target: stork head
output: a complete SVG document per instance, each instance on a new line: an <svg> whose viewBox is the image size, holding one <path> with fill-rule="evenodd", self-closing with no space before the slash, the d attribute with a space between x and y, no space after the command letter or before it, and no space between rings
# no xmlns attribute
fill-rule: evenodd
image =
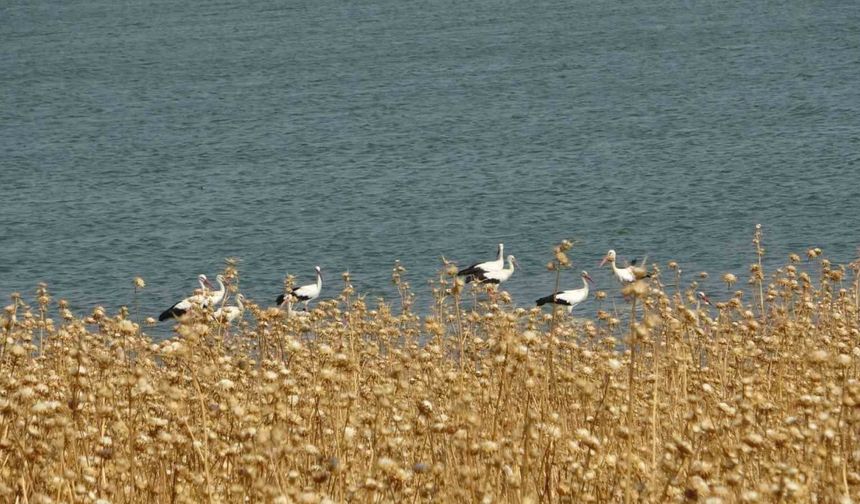
<svg viewBox="0 0 860 504"><path fill-rule="evenodd" d="M315 266L315 268L314 268L318 276L322 277L321 269L320 266Z"/></svg>
<svg viewBox="0 0 860 504"><path fill-rule="evenodd" d="M616 252L612 249L610 249L602 260L599 266L600 267L602 267L607 261L611 263L614 263L616 258Z"/></svg>
<svg viewBox="0 0 860 504"><path fill-rule="evenodd" d="M582 271L581 273L581 277L593 285L594 283L592 279L587 271Z"/></svg>
<svg viewBox="0 0 860 504"><path fill-rule="evenodd" d="M498 249L498 254L499 258L503 257L504 247L503 243L499 243L498 246L497 251Z"/></svg>
<svg viewBox="0 0 860 504"><path fill-rule="evenodd" d="M712 304L708 297L704 292L698 290L697 295L697 296L700 300L709 305L713 305Z"/></svg>
<svg viewBox="0 0 860 504"><path fill-rule="evenodd" d="M510 265L515 265L518 269L520 266L515 256L513 255L508 255L507 258L507 260Z"/></svg>
<svg viewBox="0 0 860 504"><path fill-rule="evenodd" d="M205 274L202 274L198 275L198 282L200 283L201 287L208 286L209 288L214 289L214 287Z"/></svg>

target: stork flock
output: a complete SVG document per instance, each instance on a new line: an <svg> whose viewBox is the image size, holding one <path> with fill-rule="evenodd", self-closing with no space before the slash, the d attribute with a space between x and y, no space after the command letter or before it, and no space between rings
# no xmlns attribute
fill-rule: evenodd
<svg viewBox="0 0 860 504"><path fill-rule="evenodd" d="M178 302L160 314L158 320L163 321L181 317L194 306L215 309L211 316L217 321L228 324L241 317L244 311L243 294L237 294L235 307L222 305L227 293L224 276L220 275L216 276L217 290L204 274L200 274L198 278L200 290L194 294ZM504 245L500 243L497 250L497 259L474 264L458 271L457 275L464 278L466 283L474 282L484 284L497 285L509 280L519 265L514 255L504 256ZM309 302L319 297L322 289L322 272L321 267L315 266L316 278L315 283L289 289L276 297L276 305L291 315L306 315ZM558 291L536 300L536 305L554 304L564 306L569 314L578 305L589 297L589 285L594 283L587 271L581 271L582 287L568 290ZM651 275L640 268L636 268L635 262L625 267L619 267L616 262L616 251L609 250L598 266L603 267L608 261L616 278L624 285ZM303 311L293 311L293 304L303 302ZM704 293L698 293L699 300L711 304Z"/></svg>
<svg viewBox="0 0 860 504"><path fill-rule="evenodd" d="M508 266L505 268L504 255L504 245L500 243L497 248L497 260L474 264L457 272L459 276L464 276L467 283L474 281L491 284L499 284L509 279L518 265L513 254L507 257ZM583 285L581 288L559 291L536 300L536 305L554 304L564 306L569 314L579 304L588 298L589 290L589 283L594 283L587 271L581 271L581 275ZM616 254L615 250L609 250L598 267L602 267L609 262L616 277L623 285L637 280L637 275L650 276L647 272L637 272L634 264L621 268L616 263Z"/></svg>
<svg viewBox="0 0 860 504"><path fill-rule="evenodd" d="M192 295L178 302L160 314L158 320L163 321L180 318L194 305L204 308L217 308L212 314L213 319L223 323L230 324L244 313L244 295L240 293L236 297L236 306L218 306L225 298L227 291L222 274L215 277L220 287L210 292L214 287L205 275L200 274L198 280L201 292ZM285 309L289 315L306 315L308 303L319 296L322 286L322 274L320 266L316 266L316 283L287 290L276 298L276 302L279 308ZM293 312L292 305L297 302L304 302L305 312Z"/></svg>

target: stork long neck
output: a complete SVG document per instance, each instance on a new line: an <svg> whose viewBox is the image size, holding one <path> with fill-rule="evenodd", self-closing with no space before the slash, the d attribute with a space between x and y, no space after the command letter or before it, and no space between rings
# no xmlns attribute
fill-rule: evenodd
<svg viewBox="0 0 860 504"><path fill-rule="evenodd" d="M582 277L583 285L583 289L585 293L586 297L587 296L589 291L589 287L588 282L585 277ZM614 266L614 261L613 264Z"/></svg>
<svg viewBox="0 0 860 504"><path fill-rule="evenodd" d="M244 311L244 306L243 304L242 297L237 297L236 300L236 306L238 307L239 311Z"/></svg>
<svg viewBox="0 0 860 504"><path fill-rule="evenodd" d="M208 302L210 302L214 305L219 303L223 300L226 293L226 288L224 282L219 278L215 278L219 285L219 290L214 291L209 295Z"/></svg>
<svg viewBox="0 0 860 504"><path fill-rule="evenodd" d="M616 261L613 257L610 262L611 262L611 266L613 271L616 276L619 276L622 269L617 267Z"/></svg>
<svg viewBox="0 0 860 504"><path fill-rule="evenodd" d="M317 272L316 275L316 283L317 289L321 289L322 283L322 276L320 272Z"/></svg>
<svg viewBox="0 0 860 504"><path fill-rule="evenodd" d="M503 245L500 244L498 250L498 255L497 259L500 263L504 264L504 249Z"/></svg>

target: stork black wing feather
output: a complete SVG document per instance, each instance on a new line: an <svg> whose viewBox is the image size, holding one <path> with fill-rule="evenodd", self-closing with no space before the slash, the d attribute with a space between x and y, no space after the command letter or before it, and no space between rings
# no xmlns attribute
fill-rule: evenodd
<svg viewBox="0 0 860 504"><path fill-rule="evenodd" d="M178 302L171 307L163 312L159 315L158 320L163 322L171 318L179 318L187 311L183 309L177 308Z"/></svg>

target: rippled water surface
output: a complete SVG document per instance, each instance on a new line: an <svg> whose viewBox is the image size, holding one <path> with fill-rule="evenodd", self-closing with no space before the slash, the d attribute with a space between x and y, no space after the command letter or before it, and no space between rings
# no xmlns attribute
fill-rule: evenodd
<svg viewBox="0 0 860 504"><path fill-rule="evenodd" d="M131 278L141 274L148 284L141 301L145 314L155 314L192 290L198 273L216 274L226 256L241 257L242 290L261 304L272 302L287 271L309 281L316 263L339 285L339 272L350 269L359 290L373 296L390 294L390 267L400 258L420 296L443 255L461 262L490 259L499 240L525 267L506 285L522 305L549 292L553 277L543 269L553 242L575 236L575 269L589 268L601 288L614 288L608 271L594 271L603 252L613 246L623 256L680 261L687 271L744 272L752 259L750 239L755 222L763 222L771 261L814 244L839 261L851 259L860 240L860 85L860 11L854 1L494 1L302 1L10 0L0 5L0 220L0 296L18 290L30 295L40 280L80 311L99 303L113 308L131 301ZM579 286L578 276L570 272L563 283Z"/></svg>

